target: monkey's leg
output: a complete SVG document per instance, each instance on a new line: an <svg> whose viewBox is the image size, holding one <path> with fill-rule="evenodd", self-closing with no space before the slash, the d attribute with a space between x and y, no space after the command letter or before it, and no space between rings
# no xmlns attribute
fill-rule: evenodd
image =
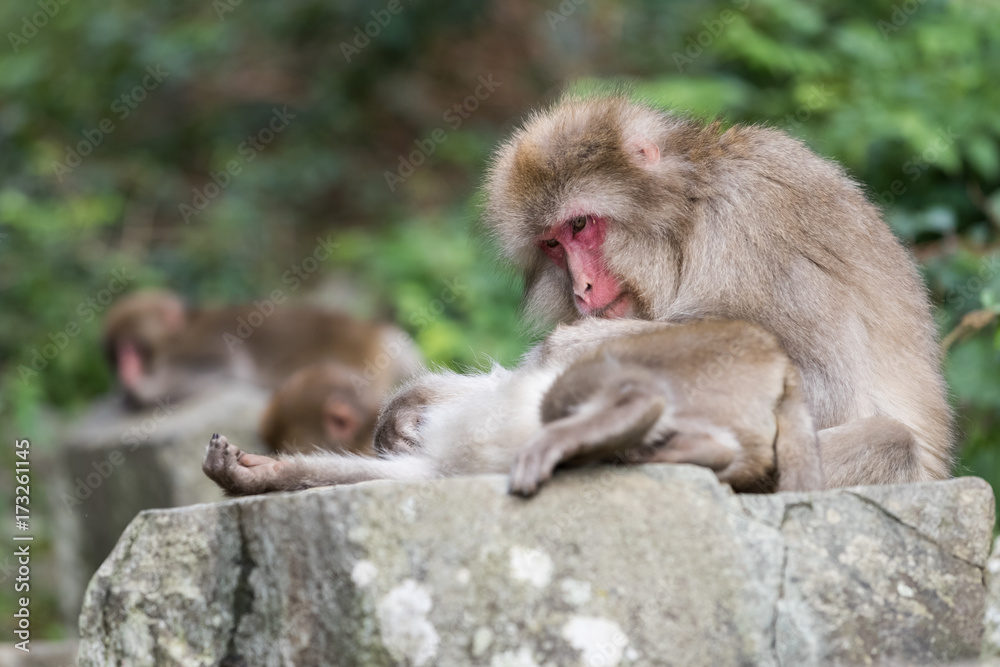
<svg viewBox="0 0 1000 667"><path fill-rule="evenodd" d="M229 495L248 495L280 491L290 491L330 485L349 484L376 479L413 480L429 479L435 477L434 467L422 457L402 455L385 459L357 456L333 454L299 455L277 459L243 452L228 442L224 436L215 433L207 448L202 470Z"/></svg>
<svg viewBox="0 0 1000 667"><path fill-rule="evenodd" d="M643 438L660 417L664 408L662 395L638 393L615 405L549 422L516 457L510 477L510 493L526 496L534 494L541 483L549 479L557 464L570 460L577 462L609 458L624 449L641 444Z"/></svg>
<svg viewBox="0 0 1000 667"><path fill-rule="evenodd" d="M826 488L835 488L844 486L907 483L935 479L921 464L918 454L918 445L911 431L899 422L888 417L875 416L819 431L820 448L826 477Z"/></svg>
<svg viewBox="0 0 1000 667"><path fill-rule="evenodd" d="M684 431L670 436L650 454L634 462L651 463L675 463L690 464L708 468L719 474L732 464L737 449L721 443L716 434L700 431Z"/></svg>

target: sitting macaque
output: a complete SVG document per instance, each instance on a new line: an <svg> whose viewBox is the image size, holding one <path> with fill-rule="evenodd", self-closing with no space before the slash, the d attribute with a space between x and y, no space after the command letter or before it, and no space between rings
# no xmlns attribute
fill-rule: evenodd
<svg viewBox="0 0 1000 667"><path fill-rule="evenodd" d="M833 486L910 483L948 478L953 461L952 418L928 296L913 262L861 188L841 168L781 131L761 126L706 124L618 94L567 97L550 108L533 112L494 153L484 191L484 227L524 280L524 310L528 318L545 325L589 318L638 318L672 323L711 318L748 320L775 334L801 374L803 393L820 435L826 481Z"/></svg>
<svg viewBox="0 0 1000 667"><path fill-rule="evenodd" d="M347 315L304 305L277 305L271 299L248 304L202 309L187 308L177 295L167 291L140 290L123 298L108 311L103 336L105 351L130 404L145 407L161 399L179 400L221 380L249 382L265 388L274 388L295 371L315 362L332 361L358 367L357 381L363 388L374 381L386 387L412 374L423 365L409 336L392 326L360 321Z"/></svg>
<svg viewBox="0 0 1000 667"><path fill-rule="evenodd" d="M231 496L284 491L378 479L419 480L466 474L509 472L511 493L531 496L559 465L617 461L628 463L669 462L706 466L737 491L811 490L824 488L818 440L801 391L799 374L772 334L745 322L716 320L674 325L632 320L607 321L591 320L572 326L560 326L513 371L498 366L483 375L429 374L410 382L386 403L376 428L375 445L382 458L321 454L273 458L245 453L216 433L208 446L202 470Z"/></svg>
<svg viewBox="0 0 1000 667"><path fill-rule="evenodd" d="M322 449L329 451L373 455L372 437L382 398L391 387L384 374L372 381L364 382L362 369L332 362L310 365L296 371L274 392L260 425L260 435L275 453L310 453Z"/></svg>

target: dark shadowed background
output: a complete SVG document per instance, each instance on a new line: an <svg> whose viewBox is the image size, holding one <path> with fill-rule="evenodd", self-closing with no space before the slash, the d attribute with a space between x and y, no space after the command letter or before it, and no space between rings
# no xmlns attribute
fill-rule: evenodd
<svg viewBox="0 0 1000 667"><path fill-rule="evenodd" d="M517 323L518 281L496 264L488 244L476 237L476 189L492 146L534 106L551 101L564 89L624 80L652 100L699 117L773 125L801 138L820 154L840 160L883 207L891 227L916 255L933 298L942 337L951 333L946 365L963 446L956 474L976 474L1000 485L1000 380L996 316L1000 309L1000 10L989 0L822 1L752 0L690 2L565 0L431 3L203 0L116 0L98 5L78 0L22 0L0 4L0 374L0 458L11 471L15 437L32 439L36 581L57 540L45 510L55 501L41 470L55 455L56 425L111 386L97 340L102 313L124 288L167 285L197 303L261 299L277 290L296 298L319 293L357 314L395 318L434 363L466 368L492 358L511 363L532 339ZM42 587L32 597L35 637L65 634ZM8 629L14 608L11 557L0 549L0 627ZM13 508L13 474L3 475L0 490Z"/></svg>

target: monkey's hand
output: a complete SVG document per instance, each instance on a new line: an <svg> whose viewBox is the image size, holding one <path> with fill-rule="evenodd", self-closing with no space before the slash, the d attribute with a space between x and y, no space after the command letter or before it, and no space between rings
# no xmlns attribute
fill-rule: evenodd
<svg viewBox="0 0 1000 667"><path fill-rule="evenodd" d="M206 449L206 453L202 468L204 473L224 490L227 495L236 496L264 493L279 490L284 462L268 457L246 453L228 442L224 435L214 434Z"/></svg>
<svg viewBox="0 0 1000 667"><path fill-rule="evenodd" d="M509 485L509 493L528 497L534 495L538 490L542 483L550 479L556 466L566 457L566 449L558 442L550 440L541 440L530 444L518 454L511 471Z"/></svg>
<svg viewBox="0 0 1000 667"><path fill-rule="evenodd" d="M640 388L635 388L623 395L615 395L613 404L605 397L607 405L598 410L574 415L548 423L518 454L510 475L510 493L525 496L532 496L544 482L551 478L556 466L565 463L580 464L611 459L616 456L626 455L629 451L641 445L644 436L657 421L664 409L664 398L656 393L650 393Z"/></svg>

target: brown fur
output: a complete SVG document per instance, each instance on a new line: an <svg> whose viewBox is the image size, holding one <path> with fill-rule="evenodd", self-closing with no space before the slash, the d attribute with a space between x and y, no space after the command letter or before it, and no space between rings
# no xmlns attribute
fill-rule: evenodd
<svg viewBox="0 0 1000 667"><path fill-rule="evenodd" d="M379 459L324 454L273 459L245 454L218 435L212 438L202 469L229 494L240 495L382 479L426 479L453 475L511 471L511 492L533 494L558 465L600 461L692 463L709 467L725 482L742 491L813 490L823 486L819 449L811 418L797 389L798 373L772 334L743 322L701 322L678 326L636 321L593 321L558 329L549 338L575 342L558 346L559 354L537 349L514 372L499 368L482 375L435 374L413 381L388 401L380 419ZM403 427L390 428L395 414L403 416Z"/></svg>
<svg viewBox="0 0 1000 667"><path fill-rule="evenodd" d="M827 465L828 479L835 485L931 480L949 477L952 460L951 418L928 301L914 264L861 190L836 164L818 157L798 141L777 130L762 127L703 125L621 97L571 98L532 116L496 153L486 186L485 224L505 255L526 276L525 305L530 317L543 322L578 320L566 272L547 260L534 243L539 234L560 221L570 203L609 220L603 251L609 268L637 303L636 316L668 323L705 318L746 319L774 333L800 370L803 393L825 446L837 450ZM660 151L655 164L643 164L631 147L651 141Z"/></svg>
<svg viewBox="0 0 1000 667"><path fill-rule="evenodd" d="M335 363L324 363L307 366L293 373L274 393L261 421L260 434L274 453L310 453L321 449L336 452L374 455L371 443L376 419L383 394L391 387L390 382L393 378L379 377L377 382L364 382L362 369Z"/></svg>

